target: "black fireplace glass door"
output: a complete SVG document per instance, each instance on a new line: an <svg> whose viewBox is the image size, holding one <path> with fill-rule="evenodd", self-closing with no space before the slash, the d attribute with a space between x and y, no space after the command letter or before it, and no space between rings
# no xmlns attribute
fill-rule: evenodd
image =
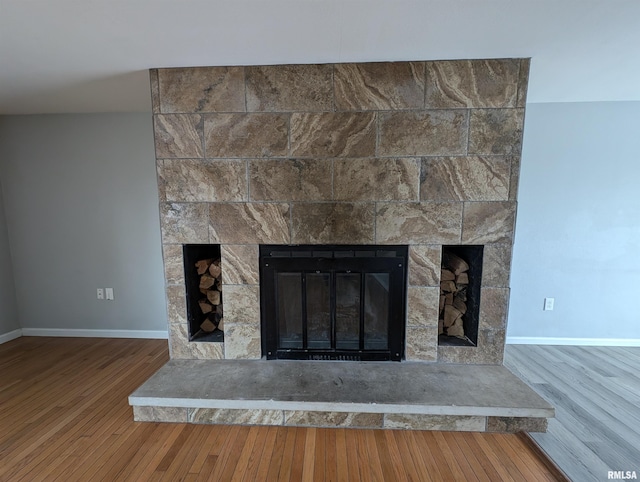
<svg viewBox="0 0 640 482"><path fill-rule="evenodd" d="M364 345L365 350L384 350L388 349L388 334L389 292L390 282L389 273L365 273L365 288Z"/></svg>
<svg viewBox="0 0 640 482"><path fill-rule="evenodd" d="M305 277L306 279L306 304L307 326L307 348L314 349L331 348L331 323L330 300L330 273L307 273Z"/></svg>
<svg viewBox="0 0 640 482"><path fill-rule="evenodd" d="M268 358L328 360L399 360L403 357L406 247L363 248L357 249L346 246L335 246L319 248L315 246L263 246L261 250L261 312L263 335L263 350Z"/></svg>
<svg viewBox="0 0 640 482"><path fill-rule="evenodd" d="M301 273L279 272L277 275L277 287L279 334L279 343L281 347L289 349L303 348L303 344L302 329L303 325L302 302L301 294L302 292L302 278Z"/></svg>
<svg viewBox="0 0 640 482"><path fill-rule="evenodd" d="M352 273L342 273L338 272L336 275L336 348L347 350L358 350L360 337L360 316L361 294L361 275Z"/></svg>

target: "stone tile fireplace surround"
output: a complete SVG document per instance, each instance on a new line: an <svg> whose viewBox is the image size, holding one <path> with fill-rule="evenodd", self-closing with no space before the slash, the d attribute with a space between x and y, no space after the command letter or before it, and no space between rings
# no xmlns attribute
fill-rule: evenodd
<svg viewBox="0 0 640 482"><path fill-rule="evenodd" d="M502 365L509 294L509 282L529 59L487 60L160 69L151 71L155 137L171 355L171 359L256 359L261 357L258 246L262 244L409 244L409 263L405 356L408 361ZM442 245L485 245L477 347L438 346L437 325ZM182 244L221 244L224 308L224 343L188 341Z"/></svg>

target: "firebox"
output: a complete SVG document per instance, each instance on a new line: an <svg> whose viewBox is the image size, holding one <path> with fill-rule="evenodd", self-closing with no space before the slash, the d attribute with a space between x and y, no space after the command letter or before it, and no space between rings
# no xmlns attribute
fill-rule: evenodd
<svg viewBox="0 0 640 482"><path fill-rule="evenodd" d="M267 359L352 360L400 361L404 355L407 246L394 246L260 245L260 255L262 350Z"/></svg>

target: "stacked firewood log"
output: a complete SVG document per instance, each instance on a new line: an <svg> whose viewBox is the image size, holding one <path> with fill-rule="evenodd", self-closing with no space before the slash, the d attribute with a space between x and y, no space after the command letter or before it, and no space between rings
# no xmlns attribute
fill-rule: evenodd
<svg viewBox="0 0 640 482"><path fill-rule="evenodd" d="M469 267L468 263L458 256L451 253L445 253L443 257L441 269L440 295L439 308L440 312L438 324L438 333L442 334L464 338L463 317L467 310L467 289L469 282L469 278L468 273Z"/></svg>
<svg viewBox="0 0 640 482"><path fill-rule="evenodd" d="M212 332L216 329L223 330L223 316L222 293L221 268L221 259L205 259L197 261L195 265L197 272L200 277L199 286L200 293L205 296L198 301L202 313L206 316L205 320L201 323L200 328L205 332Z"/></svg>

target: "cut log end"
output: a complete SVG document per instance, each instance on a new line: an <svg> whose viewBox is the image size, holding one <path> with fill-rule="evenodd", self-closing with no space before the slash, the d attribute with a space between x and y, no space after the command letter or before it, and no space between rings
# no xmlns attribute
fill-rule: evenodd
<svg viewBox="0 0 640 482"><path fill-rule="evenodd" d="M210 304L205 300L202 300L198 302L200 308L203 314L207 314L213 311L213 306Z"/></svg>
<svg viewBox="0 0 640 482"><path fill-rule="evenodd" d="M209 274L215 278L219 278L221 275L221 270L220 263L218 260L216 265L216 262L212 263L209 267Z"/></svg>
<svg viewBox="0 0 640 482"><path fill-rule="evenodd" d="M203 275L207 270L213 261L213 259L203 259L205 260L200 260L195 263L195 266L197 270L198 275Z"/></svg>
<svg viewBox="0 0 640 482"><path fill-rule="evenodd" d="M203 274L200 279L199 288L202 289L208 289L212 287L216 281L215 278L209 275L205 274Z"/></svg>
<svg viewBox="0 0 640 482"><path fill-rule="evenodd" d="M213 332L216 328L215 324L211 321L211 320L207 319L199 326L201 330L208 333Z"/></svg>
<svg viewBox="0 0 640 482"><path fill-rule="evenodd" d="M219 291L213 290L208 290L207 293L207 298L210 303L215 306L220 305L221 303L221 294Z"/></svg>

